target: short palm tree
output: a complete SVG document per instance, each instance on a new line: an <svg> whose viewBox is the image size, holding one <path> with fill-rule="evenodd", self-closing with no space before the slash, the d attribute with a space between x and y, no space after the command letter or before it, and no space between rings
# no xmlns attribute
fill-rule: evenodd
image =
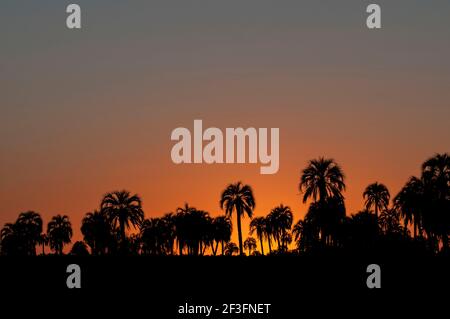
<svg viewBox="0 0 450 319"><path fill-rule="evenodd" d="M230 218L226 216L219 216L214 218L212 222L214 234L213 238L216 243L215 248L214 245L212 250L214 255L217 255L218 244L221 243L222 256L225 252L225 243L227 243L231 240L232 230L232 224Z"/></svg>
<svg viewBox="0 0 450 319"><path fill-rule="evenodd" d="M403 228L406 237L409 224L413 224L414 239L415 237L416 239L418 232L421 237L422 229L422 220L424 208L424 185L422 180L418 178L413 176L408 181L406 184L394 198L393 202L394 204L394 208L399 211L404 223Z"/></svg>
<svg viewBox="0 0 450 319"><path fill-rule="evenodd" d="M377 182L376 182L367 186L362 196L366 199L365 204L365 209L369 210L374 207L377 223L378 219L379 212L387 209L389 204L390 197L390 193L385 185Z"/></svg>
<svg viewBox="0 0 450 319"><path fill-rule="evenodd" d="M119 226L119 232L122 244L126 242L126 229L140 226L144 218L144 213L142 209L142 202L140 198L137 194L131 195L129 191L124 190L120 191L105 194L101 203L101 209L108 217L114 228L115 227Z"/></svg>
<svg viewBox="0 0 450 319"><path fill-rule="evenodd" d="M251 219L255 205L255 201L252 189L249 185L244 185L240 182L228 185L226 189L222 192L220 203L221 208L224 209L227 216L231 217L233 212L236 212L237 223L238 229L239 247L239 251L242 256L244 254L243 249L242 235L241 228L241 219L246 213Z"/></svg>
<svg viewBox="0 0 450 319"><path fill-rule="evenodd" d="M73 234L71 224L68 215L57 215L52 218L47 227L47 235L49 240L50 246L54 251L55 249L56 254L61 255L63 254L63 249L64 245L71 242L71 238Z"/></svg>
<svg viewBox="0 0 450 319"><path fill-rule="evenodd" d="M36 255L36 246L39 242L42 231L42 226L43 222L40 214L33 211L28 211L20 214L16 222L16 231L21 232L18 234L23 240L24 249L28 255Z"/></svg>
<svg viewBox="0 0 450 319"><path fill-rule="evenodd" d="M82 220L81 231L83 235L85 243L90 246L92 255L99 255L106 254L106 251L113 246L113 235L112 235L110 223L108 222L108 218L104 212L95 211L93 212L88 212Z"/></svg>
<svg viewBox="0 0 450 319"><path fill-rule="evenodd" d="M239 252L239 250L236 244L232 242L228 242L225 248L225 255L227 256L231 256Z"/></svg>
<svg viewBox="0 0 450 319"><path fill-rule="evenodd" d="M248 255L250 256L253 250L254 251L256 248L256 240L252 237L248 237L244 242L244 248L248 250Z"/></svg>
<svg viewBox="0 0 450 319"><path fill-rule="evenodd" d="M289 206L280 205L272 209L272 210L267 217L267 220L272 230L272 234L275 238L277 242L278 246L278 250L281 251L285 249L282 239L285 234L291 229L293 218L293 214Z"/></svg>
<svg viewBox="0 0 450 319"><path fill-rule="evenodd" d="M250 235L252 235L256 232L257 237L260 242L261 250L261 254L264 255L263 240L266 235L266 221L265 217L255 217L250 223Z"/></svg>

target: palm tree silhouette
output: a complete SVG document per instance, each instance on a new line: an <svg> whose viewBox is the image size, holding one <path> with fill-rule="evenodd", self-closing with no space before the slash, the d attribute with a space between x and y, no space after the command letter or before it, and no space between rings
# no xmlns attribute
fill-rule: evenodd
<svg viewBox="0 0 450 319"><path fill-rule="evenodd" d="M55 250L56 254L61 255L63 254L63 249L64 245L71 242L71 238L73 234L71 225L68 215L55 215L48 224L47 229L47 235L49 239L50 247Z"/></svg>
<svg viewBox="0 0 450 319"><path fill-rule="evenodd" d="M33 211L29 211L20 214L16 222L18 229L21 233L24 240L25 250L31 255L36 255L36 246L39 241L42 230L42 220L41 216L37 213Z"/></svg>
<svg viewBox="0 0 450 319"><path fill-rule="evenodd" d="M38 242L42 247L42 255L45 256L45 246L49 244L49 240L47 234L43 233L41 233Z"/></svg>
<svg viewBox="0 0 450 319"><path fill-rule="evenodd" d="M42 229L42 220L39 214L33 211L29 211L20 213L15 223L6 223L1 232L2 254L13 255L36 255L36 246L39 242Z"/></svg>
<svg viewBox="0 0 450 319"><path fill-rule="evenodd" d="M252 237L248 237L244 242L244 248L248 250L248 256L250 256L253 250L254 251L256 248L256 240Z"/></svg>
<svg viewBox="0 0 450 319"><path fill-rule="evenodd" d="M231 256L235 254L239 253L239 250L236 244L232 242L230 242L226 244L225 251L225 255L227 256Z"/></svg>
<svg viewBox="0 0 450 319"><path fill-rule="evenodd" d="M252 235L256 232L257 237L260 242L261 250L261 254L264 255L263 240L266 235L266 218L264 217L256 217L255 219L254 217L250 223L250 235Z"/></svg>
<svg viewBox="0 0 450 319"><path fill-rule="evenodd" d="M1 254L2 255L15 255L17 252L19 247L18 245L20 244L17 238L15 230L15 224L11 223L6 223L0 232Z"/></svg>
<svg viewBox="0 0 450 319"><path fill-rule="evenodd" d="M196 210L194 207L190 207L186 202L184 206L177 208L176 213L174 217L175 228L177 241L178 243L178 247L179 255L183 255L183 250L189 240L190 235L189 224L189 216L192 212Z"/></svg>
<svg viewBox="0 0 450 319"><path fill-rule="evenodd" d="M164 247L167 254L174 255L174 248L176 236L175 219L175 215L172 213L166 213L161 219L163 226L163 233L162 235L164 239L163 241L164 243Z"/></svg>
<svg viewBox="0 0 450 319"><path fill-rule="evenodd" d="M422 170L421 179L424 185L424 200L425 202L423 214L423 224L424 228L427 233L428 240L431 247L434 251L439 251L439 241L442 241L443 250L450 250L449 241L450 219L450 214L447 213L450 211L450 156L446 153L442 154L437 154L425 161L422 165Z"/></svg>
<svg viewBox="0 0 450 319"><path fill-rule="evenodd" d="M365 204L365 209L369 210L374 207L377 223L378 221L378 216L380 211L386 210L389 204L390 197L390 193L385 185L377 182L376 182L367 186L362 196L366 199Z"/></svg>
<svg viewBox="0 0 450 319"><path fill-rule="evenodd" d="M84 240L89 246L91 249L92 255L102 255L106 254L108 249L109 249L113 246L112 242L114 238L111 232L111 227L105 212L94 211L86 214L82 220L81 233L83 234Z"/></svg>
<svg viewBox="0 0 450 319"><path fill-rule="evenodd" d="M124 190L120 191L116 191L111 193L107 193L103 198L101 202L101 211L107 215L113 227L119 227L119 231L122 250L124 253L124 246L126 242L126 229L133 227L139 227L144 219L144 213L142 209L142 203L140 198L137 194L131 195L129 191Z"/></svg>
<svg viewBox="0 0 450 319"><path fill-rule="evenodd" d="M390 209L388 208L383 210L380 214L378 221L378 223L381 229L385 234L404 233L404 231L400 224L400 215L398 210L394 208Z"/></svg>
<svg viewBox="0 0 450 319"><path fill-rule="evenodd" d="M268 222L271 226L272 234L275 238L277 242L279 251L284 251L287 247L284 246L282 239L285 235L291 228L293 220L293 214L290 208L281 204L276 207L271 211L267 217Z"/></svg>
<svg viewBox="0 0 450 319"><path fill-rule="evenodd" d="M304 219L299 221L293 226L292 233L294 237L294 240L297 244L297 248L299 252L305 252L309 251L314 248L315 244L319 241L319 231L313 220L311 219L311 215L306 215Z"/></svg>
<svg viewBox="0 0 450 319"><path fill-rule="evenodd" d="M393 202L394 204L394 208L399 211L404 221L404 227L405 237L408 228L408 224L413 223L414 238L417 238L418 233L422 237L422 218L424 207L424 185L421 179L413 176L408 181L406 184L394 198Z"/></svg>
<svg viewBox="0 0 450 319"><path fill-rule="evenodd" d="M221 243L221 254L224 255L225 251L225 243L227 243L231 240L232 228L232 224L230 218L226 216L219 216L214 218L212 222L214 235L213 238L216 244L215 247L213 245L213 255L217 255L218 244Z"/></svg>
<svg viewBox="0 0 450 319"><path fill-rule="evenodd" d="M327 159L320 157L321 158L309 161L308 165L302 172L299 187L300 191L303 195L303 204L311 197L315 203L317 201L322 201L330 197L342 198L342 191L345 190L344 175L342 170L338 164L332 159Z"/></svg>
<svg viewBox="0 0 450 319"><path fill-rule="evenodd" d="M249 185L244 185L240 182L228 185L226 189L222 192L220 203L221 208L225 210L226 215L230 217L232 216L233 211L236 211L236 216L238 229L239 247L239 251L242 256L244 254L243 249L241 226L241 217L246 213L251 219L255 205L255 201L252 189Z"/></svg>

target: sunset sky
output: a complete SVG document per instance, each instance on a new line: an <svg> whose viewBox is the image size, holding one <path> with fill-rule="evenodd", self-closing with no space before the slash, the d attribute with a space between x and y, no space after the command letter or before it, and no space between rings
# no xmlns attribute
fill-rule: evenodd
<svg viewBox="0 0 450 319"><path fill-rule="evenodd" d="M80 223L84 214L97 208L104 193L125 188L142 196L146 217L157 216L174 210L186 202L215 216L222 213L218 204L221 192L231 182L241 181L253 187L256 200L255 216L265 215L280 202L291 207L296 221L305 215L307 205L302 204L298 188L299 177L308 160L322 156L334 158L345 171L347 215L362 209L364 187L375 181L383 182L394 196L411 175L418 174L422 162L432 155L450 151L450 38L450 1L377 1L382 7L382 30L368 30L365 25L365 1L172 1L74 1L82 7L82 30L68 30L65 25L67 1L14 1L0 2L0 225L14 221L20 212L31 210L41 213L46 224L52 216L60 213L69 215L75 229L74 240L81 239ZM259 175L259 164L174 165L170 157L172 129L182 126L193 130L193 119L203 119L203 127L280 127L280 171L274 175ZM244 224L244 239L247 234L248 218Z"/></svg>

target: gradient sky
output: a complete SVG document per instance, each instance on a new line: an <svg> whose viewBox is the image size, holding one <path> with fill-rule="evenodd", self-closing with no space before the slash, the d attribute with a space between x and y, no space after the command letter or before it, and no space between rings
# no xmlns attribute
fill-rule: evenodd
<svg viewBox="0 0 450 319"><path fill-rule="evenodd" d="M293 209L296 221L306 213L307 205L302 205L298 189L299 173L309 160L320 156L333 157L346 172L347 190L345 194L348 214L358 211L363 205L362 193L367 184L377 181L385 183L394 196L411 175L419 173L420 164L435 153L450 152L450 1L375 1L382 6L382 30L370 31L365 26L367 1L195 1L13 1L0 2L0 225L15 220L20 211L33 210L41 213L46 224L55 213L69 214L76 230L74 239L80 239L79 227L83 214L97 208L104 193L125 188L142 196L146 216L159 216L186 203L219 215L219 195L228 183L240 180L253 186L257 204L255 215L264 215L281 202ZM192 128L194 119L202 119L204 127L280 127L280 169L277 175L259 175L259 165L174 165L170 158L170 131L179 126ZM65 26L65 7L72 2L82 6L82 30L70 31ZM249 219L243 224L245 238Z"/></svg>

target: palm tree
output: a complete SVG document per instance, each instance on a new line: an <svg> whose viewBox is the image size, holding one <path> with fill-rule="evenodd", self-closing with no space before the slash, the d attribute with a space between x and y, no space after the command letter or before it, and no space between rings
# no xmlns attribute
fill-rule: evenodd
<svg viewBox="0 0 450 319"><path fill-rule="evenodd" d="M22 242L27 255L36 255L36 246L39 241L42 230L42 220L41 215L33 211L28 211L26 212L20 213L18 218L16 222L16 231L20 232L19 236L24 240Z"/></svg>
<svg viewBox="0 0 450 319"><path fill-rule="evenodd" d="M436 196L439 200L450 200L450 156L446 153L441 154L437 154L433 157L425 161L422 165L422 179L433 191Z"/></svg>
<svg viewBox="0 0 450 319"><path fill-rule="evenodd" d="M442 246L444 250L449 249L450 223L450 193L450 156L446 153L438 154L427 160L422 165L422 172L421 179L424 185L424 199L426 203L423 213L423 223L430 245L433 250L438 250L439 246L439 241L442 240Z"/></svg>
<svg viewBox="0 0 450 319"><path fill-rule="evenodd" d="M41 246L42 244L42 255L45 255L45 246L49 244L49 240L46 234L45 233L41 233L43 234L40 234L40 237L38 242Z"/></svg>
<svg viewBox="0 0 450 319"><path fill-rule="evenodd" d="M405 185L400 191L394 198L393 203L396 210L400 211L400 214L403 219L404 223L403 229L406 237L408 228L408 224L413 223L414 238L417 238L417 235L422 236L422 217L425 204L424 201L424 185L422 180L418 178L413 176L408 181Z"/></svg>
<svg viewBox="0 0 450 319"><path fill-rule="evenodd" d="M260 242L261 250L261 254L264 255L263 242L263 240L266 235L266 219L263 217L255 217L250 223L250 235L252 235L256 232L257 237Z"/></svg>
<svg viewBox="0 0 450 319"><path fill-rule="evenodd" d="M55 250L56 254L61 255L63 254L63 249L64 245L71 242L71 238L73 234L71 225L68 215L57 215L52 218L47 227L47 235L49 239L50 247Z"/></svg>
<svg viewBox="0 0 450 319"><path fill-rule="evenodd" d="M403 231L401 226L400 225L400 215L397 209L393 208L391 209L386 209L381 212L379 218L379 225L381 229L386 234L400 233Z"/></svg>
<svg viewBox="0 0 450 319"><path fill-rule="evenodd" d="M221 208L225 210L226 215L230 217L232 216L233 211L236 211L237 224L238 228L239 248L240 255L244 255L243 248L241 226L241 217L247 214L251 219L255 205L255 201L252 189L249 185L244 185L240 182L237 183L228 185L228 186L223 192L221 196L220 204Z"/></svg>
<svg viewBox="0 0 450 319"><path fill-rule="evenodd" d="M264 220L264 234L268 242L269 254L272 254L272 237L274 237L274 231L272 223L271 225L271 220L270 220L267 215L266 218Z"/></svg>
<svg viewBox="0 0 450 319"><path fill-rule="evenodd" d="M2 254L11 255L36 255L36 246L39 242L42 229L42 220L39 214L32 211L20 213L15 223L7 223L1 231L2 250Z"/></svg>
<svg viewBox="0 0 450 319"><path fill-rule="evenodd" d="M221 247L222 255L224 255L225 251L225 243L227 243L231 240L232 228L232 224L230 218L226 216L219 216L214 218L212 222L214 235L213 238L216 243L215 248L213 245L213 255L216 255L219 243L221 243Z"/></svg>
<svg viewBox="0 0 450 319"><path fill-rule="evenodd" d="M252 251L256 249L256 240L252 237L248 237L244 242L244 248L248 250L248 255L250 256L252 252Z"/></svg>
<svg viewBox="0 0 450 319"><path fill-rule="evenodd" d="M108 223L108 218L104 212L94 211L86 214L82 221L81 231L83 235L85 241L90 247L93 255L101 255L106 254L107 249L111 249L113 238L111 231L111 227L109 221Z"/></svg>
<svg viewBox="0 0 450 319"><path fill-rule="evenodd" d="M297 247L300 253L301 252L305 252L309 249L313 246L308 244L312 243L312 237L311 226L307 219L305 217L305 220L300 220L293 226L292 233L294 237L294 241L297 243Z"/></svg>
<svg viewBox="0 0 450 319"><path fill-rule="evenodd" d="M144 213L142 209L142 202L140 198L137 194L131 195L129 191L123 190L121 191L117 191L104 195L101 204L101 209L108 217L114 228L115 227L119 226L119 232L123 250L124 244L126 241L126 229L140 226L144 218Z"/></svg>
<svg viewBox="0 0 450 319"><path fill-rule="evenodd" d="M15 228L15 224L11 223L6 223L0 232L1 254L2 255L13 255L17 253L18 245L19 243L17 239Z"/></svg>
<svg viewBox="0 0 450 319"><path fill-rule="evenodd" d="M281 251L285 250L282 239L285 235L291 228L293 220L293 214L290 208L281 204L276 207L271 211L267 217L267 222L271 225L270 227L272 230L272 234L275 238L278 244L278 250Z"/></svg>
<svg viewBox="0 0 450 319"><path fill-rule="evenodd" d="M376 182L367 186L362 196L366 199L365 204L365 209L369 210L374 207L377 223L378 221L378 215L380 211L386 210L389 204L390 197L390 193L385 185L377 182Z"/></svg>
<svg viewBox="0 0 450 319"><path fill-rule="evenodd" d="M192 212L196 210L194 207L190 207L186 202L184 206L177 208L174 218L175 229L176 237L178 244L179 255L183 255L183 250L186 245L189 241L190 234L189 223L189 217Z"/></svg>
<svg viewBox="0 0 450 319"><path fill-rule="evenodd" d="M236 244L232 242L228 242L225 248L225 255L227 256L231 256L235 254L239 253L239 250Z"/></svg>
<svg viewBox="0 0 450 319"><path fill-rule="evenodd" d="M320 157L321 158L309 161L308 165L302 172L299 185L300 192L303 194L303 204L310 198L312 198L314 202L319 201L323 201L329 197L335 197L342 198L342 191L345 190L344 175L342 170L338 164L332 159L327 159Z"/></svg>
<svg viewBox="0 0 450 319"><path fill-rule="evenodd" d="M164 226L164 237L166 241L165 243L167 252L171 254L169 255L174 255L174 246L176 237L175 220L175 215L172 213L166 213L162 218L162 219Z"/></svg>

